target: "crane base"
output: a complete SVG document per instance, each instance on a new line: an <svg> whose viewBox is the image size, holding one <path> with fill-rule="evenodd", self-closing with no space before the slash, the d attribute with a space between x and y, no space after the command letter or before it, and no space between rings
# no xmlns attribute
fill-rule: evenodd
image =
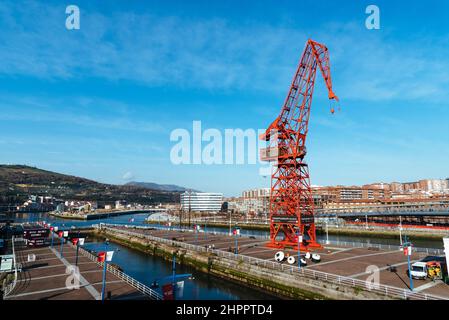
<svg viewBox="0 0 449 320"><path fill-rule="evenodd" d="M289 248L294 250L298 250L298 245L299 244L288 241L271 241L266 244L266 247L270 248L281 249L287 249ZM300 248L301 251L306 250L306 251L311 250L311 251L319 249L322 249L323 247L322 245L316 242L308 242L306 246L304 243L301 243Z"/></svg>

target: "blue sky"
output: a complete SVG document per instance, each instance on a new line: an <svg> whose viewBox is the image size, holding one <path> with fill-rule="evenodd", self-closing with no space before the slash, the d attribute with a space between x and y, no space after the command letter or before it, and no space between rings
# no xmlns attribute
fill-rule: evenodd
<svg viewBox="0 0 449 320"><path fill-rule="evenodd" d="M67 3L60 1L1 1L0 9L0 163L18 163L85 177L103 182L120 184L132 180L177 184L201 190L237 195L244 189L269 186L269 179L258 175L259 165L173 165L170 161L170 132L177 128L191 129L193 120L201 120L203 128L225 128L264 129L278 114L306 40L312 38L327 45L330 51L334 90L341 100L341 111L331 116L322 78L317 77L308 140L308 161L314 185L361 184L379 181L410 181L423 178L444 178L449 176L449 106L447 95L449 84L449 27L447 23L449 4L445 1L345 1L274 1L107 1L78 1ZM81 11L81 29L69 31L65 27L65 7L69 4L77 4ZM379 5L381 15L381 30L365 29L365 7L370 4Z"/></svg>

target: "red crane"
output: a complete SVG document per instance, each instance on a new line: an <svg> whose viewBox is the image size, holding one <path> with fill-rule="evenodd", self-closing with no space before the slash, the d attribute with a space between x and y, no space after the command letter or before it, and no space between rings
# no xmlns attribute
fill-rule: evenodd
<svg viewBox="0 0 449 320"><path fill-rule="evenodd" d="M271 178L270 213L270 247L282 248L288 247L297 247L299 236L303 236L302 249L322 247L316 240L314 217L314 204L311 191L308 165L303 161L306 154L306 140L317 67L320 69L327 87L329 99L338 101L337 96L332 92L332 87L328 49L324 45L309 39L306 45L283 106L279 115L260 138L270 142L268 147L261 150L261 161L277 161L274 167ZM333 107L330 113L334 113Z"/></svg>

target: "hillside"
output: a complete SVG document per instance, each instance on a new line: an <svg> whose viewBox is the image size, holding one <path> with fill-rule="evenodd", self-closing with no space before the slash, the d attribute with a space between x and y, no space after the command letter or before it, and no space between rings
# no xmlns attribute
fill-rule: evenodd
<svg viewBox="0 0 449 320"><path fill-rule="evenodd" d="M184 192L190 190L190 189L183 187L175 185L167 184L159 184L151 182L140 182L132 181L124 185L141 187L149 189L165 191L174 192ZM197 190L193 190L191 191L195 191Z"/></svg>
<svg viewBox="0 0 449 320"><path fill-rule="evenodd" d="M79 177L62 174L22 165L0 165L0 203L7 203L11 204L23 202L30 194L39 195L47 195L64 199L85 200L89 200L101 202L110 202L123 199L129 202L138 202L144 204L174 202L179 201L179 192L174 192L154 189L130 185L115 185L99 183L95 181Z"/></svg>

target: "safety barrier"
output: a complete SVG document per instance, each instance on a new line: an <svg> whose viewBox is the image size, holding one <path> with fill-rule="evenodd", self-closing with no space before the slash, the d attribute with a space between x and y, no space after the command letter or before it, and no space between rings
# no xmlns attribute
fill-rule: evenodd
<svg viewBox="0 0 449 320"><path fill-rule="evenodd" d="M19 241L23 241L23 238L15 238L13 235L11 239L13 256L14 272L14 280L4 288L4 298L6 298L14 289L16 285L18 276L18 270L21 269L21 264L17 263L16 258L15 246L15 242Z"/></svg>
<svg viewBox="0 0 449 320"><path fill-rule="evenodd" d="M373 243L368 242L329 240L328 244L333 245L356 248L375 248L385 250L400 250L400 245L383 244ZM162 230L171 231L194 232L194 229L185 229L177 227L157 226L143 226L115 224L101 223L91 227L100 228L100 225L138 229L147 230L155 229ZM425 253L431 255L445 255L444 249L436 248L413 247L413 251L421 253ZM260 234L241 234L244 236L250 236L260 240L270 240L269 234L262 235ZM229 235L229 233L224 231L209 231L206 233L217 235Z"/></svg>
<svg viewBox="0 0 449 320"><path fill-rule="evenodd" d="M144 284L127 275L127 274L110 265L107 265L107 270L136 289L140 292L148 296L152 299L157 300L162 300L162 296L157 292L153 290ZM103 262L98 262L97 257L88 251L81 247L80 246L79 252L86 257L91 260L95 262L100 266L103 267Z"/></svg>
<svg viewBox="0 0 449 320"><path fill-rule="evenodd" d="M215 254L220 257L233 260L243 261L255 266L267 268L284 272L288 271L292 274L303 276L311 279L320 280L340 285L345 285L394 298L405 299L430 300L448 300L448 298L435 295L415 292L408 290L381 284L376 284L366 281L309 269L307 268L300 268L276 262L265 260L244 255L227 252L222 250L212 249L205 247L157 237L142 233L125 230L123 225L118 226L109 224L100 224L99 228L121 233L126 235L158 242L165 244L199 252L206 252ZM137 229L145 229L143 228L134 228Z"/></svg>

